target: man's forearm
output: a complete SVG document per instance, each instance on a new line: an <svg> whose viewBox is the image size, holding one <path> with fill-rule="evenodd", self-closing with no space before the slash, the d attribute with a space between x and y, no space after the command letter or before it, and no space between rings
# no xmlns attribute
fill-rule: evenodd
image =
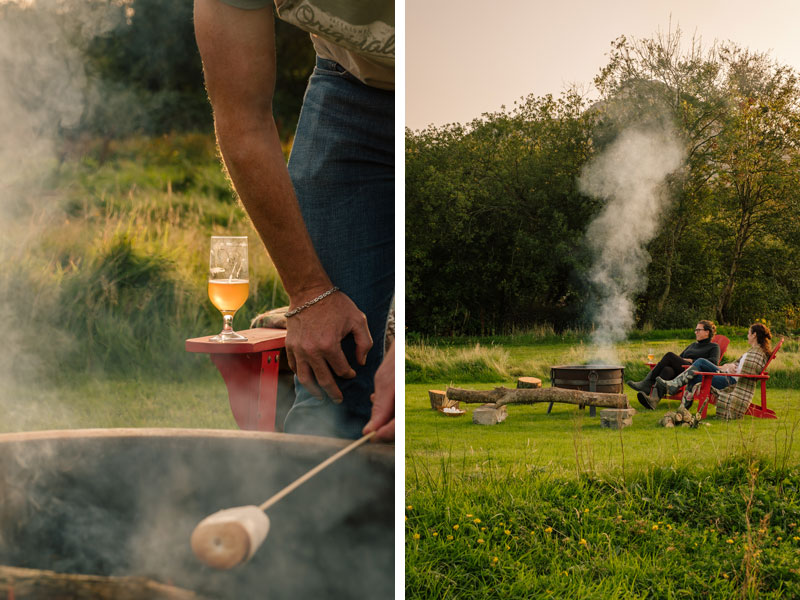
<svg viewBox="0 0 800 600"><path fill-rule="evenodd" d="M231 122L219 114L216 119L217 137L225 163L236 190L267 249L293 304L299 304L331 287L331 283L315 252L306 228L293 190L275 126L270 114L262 116L259 123L242 123L240 117L232 117Z"/></svg>

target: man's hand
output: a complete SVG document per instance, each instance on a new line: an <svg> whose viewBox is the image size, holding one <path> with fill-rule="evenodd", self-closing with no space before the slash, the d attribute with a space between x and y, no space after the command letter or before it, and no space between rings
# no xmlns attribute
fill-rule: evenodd
<svg viewBox="0 0 800 600"><path fill-rule="evenodd" d="M341 347L342 340L349 334L353 334L356 346L356 358L359 365L365 365L367 354L372 346L372 340L368 329L366 317L344 293L336 292L326 298L287 319L286 347L289 364L303 386L315 395L321 395L320 387L337 403L342 402L342 393L334 381L333 373L343 378L355 378L355 371L347 361Z"/></svg>
<svg viewBox="0 0 800 600"><path fill-rule="evenodd" d="M365 426L362 433L366 434L372 431L378 431L372 441L381 441L390 442L394 440L395 389L394 341L392 343L375 375L374 393L370 396L373 406L370 420Z"/></svg>
<svg viewBox="0 0 800 600"><path fill-rule="evenodd" d="M719 367L720 372L726 373L730 373L735 372L737 367L735 363L727 363Z"/></svg>

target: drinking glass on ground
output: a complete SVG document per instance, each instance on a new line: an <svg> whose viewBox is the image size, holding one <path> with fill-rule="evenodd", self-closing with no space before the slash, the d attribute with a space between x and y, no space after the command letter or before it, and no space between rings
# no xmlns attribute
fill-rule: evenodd
<svg viewBox="0 0 800 600"><path fill-rule="evenodd" d="M646 352L648 352L647 354L648 362L653 362L655 357L654 351L655 350L651 348Z"/></svg>
<svg viewBox="0 0 800 600"><path fill-rule="evenodd" d="M221 332L209 340L214 342L246 341L246 337L234 332L232 325L234 315L245 302L249 294L248 255L248 238L244 236L211 236L211 243L209 265L208 294L213 305L223 314L223 327Z"/></svg>

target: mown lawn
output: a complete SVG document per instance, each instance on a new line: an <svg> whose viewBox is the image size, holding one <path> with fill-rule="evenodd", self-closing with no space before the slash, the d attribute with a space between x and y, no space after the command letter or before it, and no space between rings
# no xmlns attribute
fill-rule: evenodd
<svg viewBox="0 0 800 600"><path fill-rule="evenodd" d="M745 419L728 423L712 420L698 429L657 427L657 421L677 401L663 403L656 412L638 411L632 427L617 431L600 428L599 419L572 406L556 404L548 416L547 405L510 406L508 420L495 426L472 425L470 405L465 416L447 417L431 409L426 390L454 386L485 390L498 385L514 386L516 375L540 376L548 386L549 365L580 363L589 351L585 345L546 341L479 351L462 364L451 360L464 346L409 348L410 366L418 382L406 385L406 597L411 598L758 598L800 597L800 453L794 439L800 425L800 390L794 388L798 354L791 344L775 363L775 379L768 388L769 405L778 412L778 420ZM647 348L655 346L657 354L686 346L682 340L630 343L619 348L619 360L636 379L645 373L640 363ZM480 382L469 381L469 361L479 365ZM727 355L736 358L744 348L737 340ZM441 376L420 382L423 372L436 372ZM489 382L492 369L506 375ZM639 406L631 389L627 391L633 406Z"/></svg>

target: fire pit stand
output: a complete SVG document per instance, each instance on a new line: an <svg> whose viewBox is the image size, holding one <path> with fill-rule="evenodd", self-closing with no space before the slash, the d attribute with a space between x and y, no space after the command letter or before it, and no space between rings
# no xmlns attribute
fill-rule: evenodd
<svg viewBox="0 0 800 600"><path fill-rule="evenodd" d="M624 366L618 365L591 365L568 365L552 366L550 374L551 386L569 389L577 389L585 391L609 393L624 393ZM590 416L596 416L596 410L595 406L590 406ZM553 401L548 405L547 414L551 412L553 405Z"/></svg>

